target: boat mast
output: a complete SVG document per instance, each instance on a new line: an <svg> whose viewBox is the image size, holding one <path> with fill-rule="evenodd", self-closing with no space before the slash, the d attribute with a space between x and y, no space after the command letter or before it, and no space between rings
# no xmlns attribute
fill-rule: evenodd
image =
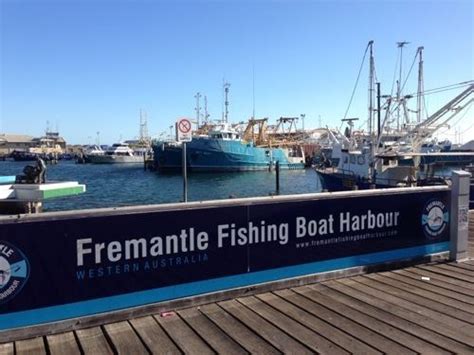
<svg viewBox="0 0 474 355"><path fill-rule="evenodd" d="M207 101L207 96L204 96L204 123L207 124L208 124L208 120L210 116L208 112Z"/></svg>
<svg viewBox="0 0 474 355"><path fill-rule="evenodd" d="M140 143L147 143L148 141L148 132L147 119L147 115L146 111L144 112L141 108L140 110L140 122L139 139Z"/></svg>
<svg viewBox="0 0 474 355"><path fill-rule="evenodd" d="M369 106L368 111L369 109L368 120L368 131L370 136L372 137L373 129L373 113L374 85L374 74L375 70L374 66L373 47L373 40L371 40L368 45L369 45L370 49L370 54L369 77Z"/></svg>
<svg viewBox="0 0 474 355"><path fill-rule="evenodd" d="M225 107L224 120L225 123L228 123L228 107L229 103L228 100L228 96L230 85L230 83L226 82L225 81L223 85L224 91L224 103Z"/></svg>
<svg viewBox="0 0 474 355"><path fill-rule="evenodd" d="M421 121L422 116L424 107L423 106L423 102L424 102L422 97L424 90L423 66L423 53L424 47L420 46L422 47L418 47L419 60L418 75L418 79L417 100L417 123L418 125Z"/></svg>
<svg viewBox="0 0 474 355"><path fill-rule="evenodd" d="M409 44L409 42L403 41L401 42L397 42L398 49L399 47L400 49L400 58L399 75L399 79L397 83L397 101L398 105L397 110L397 131L401 130L400 129L400 104L402 99L401 97L401 93L402 87L401 89L402 71L402 66L403 62L402 58L403 54L403 47L407 44Z"/></svg>
<svg viewBox="0 0 474 355"><path fill-rule="evenodd" d="M200 92L197 92L194 98L196 98L196 108L195 108L197 119L197 126L199 129L200 125L200 109L201 111L200 104L200 100L201 96Z"/></svg>

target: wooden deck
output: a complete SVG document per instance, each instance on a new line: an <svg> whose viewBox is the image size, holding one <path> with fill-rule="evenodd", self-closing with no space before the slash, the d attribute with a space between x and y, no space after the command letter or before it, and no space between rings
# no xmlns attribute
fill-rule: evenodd
<svg viewBox="0 0 474 355"><path fill-rule="evenodd" d="M440 354L457 353L474 354L474 211L470 211L469 228L469 260L461 263L449 262L425 264L392 271L375 273L321 282L315 284L270 292L200 306L162 313L75 331L0 344L0 354L50 353L71 355L77 353L96 354L117 353L128 354L153 353L194 353L198 354L223 353L229 354L252 353L326 353L333 354L356 353L372 354L389 353L409 354L419 353Z"/></svg>

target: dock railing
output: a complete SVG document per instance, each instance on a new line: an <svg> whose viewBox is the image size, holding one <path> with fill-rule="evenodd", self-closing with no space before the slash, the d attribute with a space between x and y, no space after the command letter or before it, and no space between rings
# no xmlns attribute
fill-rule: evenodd
<svg viewBox="0 0 474 355"><path fill-rule="evenodd" d="M0 337L6 341L16 338L80 328L159 311L172 309L301 284L432 260L452 258L458 260L466 257L467 235L467 214L466 193L469 189L469 176L464 172L454 172L452 186L415 187L266 197L45 213L36 215L17 215L0 218Z"/></svg>

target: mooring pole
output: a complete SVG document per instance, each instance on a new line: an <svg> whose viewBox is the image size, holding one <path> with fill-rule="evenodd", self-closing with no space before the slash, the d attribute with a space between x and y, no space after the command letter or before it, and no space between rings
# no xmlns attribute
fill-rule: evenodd
<svg viewBox="0 0 474 355"><path fill-rule="evenodd" d="M275 168L276 176L276 194L279 194L280 188L280 164L278 159L276 162Z"/></svg>
<svg viewBox="0 0 474 355"><path fill-rule="evenodd" d="M183 142L182 145L182 163L183 183L183 202L187 202L187 172L186 153L186 142Z"/></svg>

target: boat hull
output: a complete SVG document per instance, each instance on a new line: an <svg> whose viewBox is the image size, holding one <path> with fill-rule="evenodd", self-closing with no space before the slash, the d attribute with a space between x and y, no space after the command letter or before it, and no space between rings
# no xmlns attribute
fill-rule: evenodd
<svg viewBox="0 0 474 355"><path fill-rule="evenodd" d="M281 169L304 169L304 157L292 157L293 149L255 147L251 144L238 141L229 141L214 139L205 139L197 138L187 144L186 153L187 166L190 171L201 172L219 172L256 171L269 170L275 167L276 162L279 162ZM155 164L159 170L176 170L182 168L182 146L166 146L166 144L158 144L153 147Z"/></svg>
<svg viewBox="0 0 474 355"><path fill-rule="evenodd" d="M141 156L129 156L107 155L96 155L94 156L88 156L86 157L86 161L93 164L125 164L125 163L129 164L134 163L134 164L143 163L145 159Z"/></svg>

